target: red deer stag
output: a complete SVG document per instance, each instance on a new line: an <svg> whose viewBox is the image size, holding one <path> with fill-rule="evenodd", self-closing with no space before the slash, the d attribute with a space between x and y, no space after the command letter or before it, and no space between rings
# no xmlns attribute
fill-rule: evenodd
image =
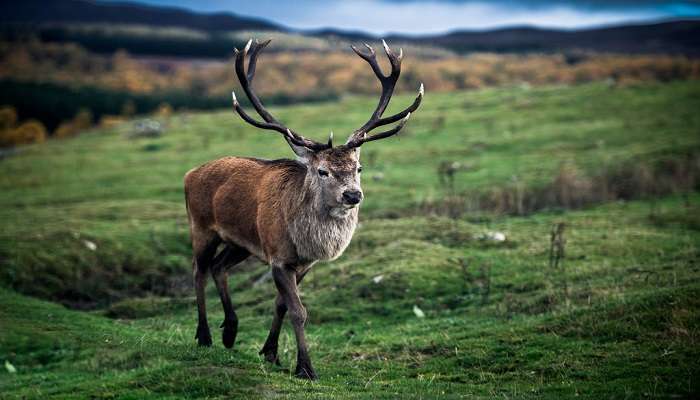
<svg viewBox="0 0 700 400"><path fill-rule="evenodd" d="M369 64L381 83L382 91L379 103L368 121L351 135L345 144L334 147L331 138L325 143L313 141L284 126L267 111L252 88L258 54L270 41L261 42L250 40L242 51L235 51L235 71L244 92L263 121L256 120L244 111L233 92L233 107L243 120L258 128L275 131L281 134L297 156L297 160L267 160L239 157L227 157L210 162L189 171L185 176L185 193L193 250L193 269L198 311L198 325L195 337L200 345L210 346L212 342L206 315L205 292L207 273L211 273L219 293L225 314L222 336L223 344L229 348L233 346L237 334L238 322L227 288L227 269L252 255L269 264L278 293L275 301L274 316L268 337L260 353L270 362L278 365L278 338L285 313L289 312L298 348L295 376L314 380L316 376L308 354L304 330L307 313L299 297L298 286L315 261L339 258L350 241L358 221L358 208L363 196L360 184L360 146L367 142L387 138L399 132L420 104L424 93L422 84L416 99L409 107L394 115L382 117L391 97L400 73L402 50L396 55L384 42L384 48L391 65L391 74L384 75L377 61L375 51L367 44L368 52L363 52L352 46L353 50ZM370 134L375 128L397 122L396 126L383 132ZM223 249L217 254L217 249L222 243Z"/></svg>

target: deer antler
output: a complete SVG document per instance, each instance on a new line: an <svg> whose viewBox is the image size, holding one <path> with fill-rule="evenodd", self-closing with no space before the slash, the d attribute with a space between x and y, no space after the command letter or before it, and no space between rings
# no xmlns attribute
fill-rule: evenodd
<svg viewBox="0 0 700 400"><path fill-rule="evenodd" d="M376 53L372 47L367 44L365 44L370 53L363 53L354 46L351 46L354 52L368 63L381 84L382 88L382 92L378 105L368 121L361 127L354 132L348 140L345 145L349 147L358 147L366 142L385 138L393 135L399 132L403 127L412 113L418 108L424 95L424 87L421 82L418 95L411 105L399 113L387 117L381 118L389 103L400 74L403 52L401 48L398 55L391 50L384 40L382 40L383 46L391 65L391 71L389 75L384 75L376 59ZM369 132L378 127L392 123L399 121L401 122L390 130L368 136Z"/></svg>
<svg viewBox="0 0 700 400"><path fill-rule="evenodd" d="M258 121L253 118L245 112L238 101L234 92L232 91L233 108L241 117L246 122L258 128L277 131L283 135L290 145L301 146L316 152L333 147L330 140L327 144L317 142L306 138L284 126L267 111L253 90L252 86L259 52L265 48L270 42L270 39L261 43L256 40L250 39L242 52L235 48L235 71L242 88L253 106L264 122ZM245 58L249 53L249 59L247 73L245 67Z"/></svg>

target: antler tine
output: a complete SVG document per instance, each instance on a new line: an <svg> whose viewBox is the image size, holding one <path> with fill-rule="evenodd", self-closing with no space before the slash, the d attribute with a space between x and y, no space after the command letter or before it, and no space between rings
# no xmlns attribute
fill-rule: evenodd
<svg viewBox="0 0 700 400"><path fill-rule="evenodd" d="M302 136L286 127L279 122L267 111L262 103L253 90L252 85L255 74L258 54L270 43L270 39L261 43L257 40L250 39L242 52L235 48L235 71L241 86L257 113L263 118L264 122L257 121L245 112L238 101L233 91L232 93L233 105L234 109L241 117L246 122L256 127L263 129L274 130L283 134L286 140L291 144L304 147L314 151L319 151L333 147L330 143L326 144L313 141ZM249 56L248 68L246 74L245 62L246 56Z"/></svg>
<svg viewBox="0 0 700 400"><path fill-rule="evenodd" d="M379 81L382 87L382 91L379 102L375 110L369 120L358 130L365 133L376 127L375 124L381 117L389 103L394 90L395 86L400 74L401 64L401 58L403 54L399 57L392 51L384 40L381 41L385 52L390 62L391 67L391 71L389 75L384 75L380 68L376 59L375 52L372 50L369 56L358 51L353 46L353 50L369 63Z"/></svg>
<svg viewBox="0 0 700 400"><path fill-rule="evenodd" d="M249 70L249 76L245 71L245 59L253 43L253 39L250 38L242 52L236 52L235 69L237 75L240 83L244 91L254 108L263 119L268 122L277 122L275 118L265 109L262 103L252 89L252 80L254 77L255 68L259 52L264 46L256 42L250 55ZM251 63L253 67L251 72Z"/></svg>
<svg viewBox="0 0 700 400"><path fill-rule="evenodd" d="M239 114L243 120L256 127L264 129L275 130L281 133L286 133L286 129L281 125L274 123L265 122L261 122L257 121L247 114L240 105L236 97L235 92L232 91L233 109Z"/></svg>
<svg viewBox="0 0 700 400"><path fill-rule="evenodd" d="M424 95L424 87L421 82L418 95L411 105L399 113L383 118L381 118L389 103L399 77L401 68L401 62L403 58L403 51L401 48L398 55L394 53L384 39L382 44L391 66L391 72L388 76L383 74L377 62L374 50L370 46L366 45L371 50L369 55L361 52L352 45L352 49L361 57L368 62L382 85L382 92L377 106L370 118L364 125L355 131L347 141L347 145L355 144L360 145L365 142L379 139L393 135L401 129L407 120L408 116L419 107ZM396 127L388 131L373 135L368 137L367 134L374 129L380 126L386 125L398 121L403 121Z"/></svg>
<svg viewBox="0 0 700 400"><path fill-rule="evenodd" d="M244 121L258 128L269 130L274 130L283 134L285 138L293 145L304 147L314 151L320 151L332 147L331 143L327 144L318 143L308 139L294 132L278 123L270 122L263 122L257 121L245 112L238 102L234 92L232 92L233 104L234 109L241 117Z"/></svg>
<svg viewBox="0 0 700 400"><path fill-rule="evenodd" d="M397 80L400 73L400 63L403 56L402 48L400 51L400 55L398 56L390 49L385 40L382 39L382 43L386 54L390 61L392 67L391 76L395 75Z"/></svg>
<svg viewBox="0 0 700 400"><path fill-rule="evenodd" d="M376 123L374 128L392 123L400 120L405 117L409 114L417 110L421 103L424 95L424 86L421 82L419 89L418 94L411 105L402 111L398 113L391 116L379 119Z"/></svg>
<svg viewBox="0 0 700 400"><path fill-rule="evenodd" d="M353 45L351 47L353 51L367 62L369 63L376 76L381 80L385 79L380 67L376 59L376 53L372 47L368 43L363 44L368 48L370 54L366 54L362 52Z"/></svg>
<svg viewBox="0 0 700 400"><path fill-rule="evenodd" d="M372 141L386 138L394 135L401 131L402 129L408 121L411 115L410 111L395 127L386 131L370 135L355 136L349 141L344 145L350 148L359 147L364 143Z"/></svg>
<svg viewBox="0 0 700 400"><path fill-rule="evenodd" d="M271 38L261 43L259 43L256 38L255 43L255 47L253 47L250 53L250 57L247 74L247 78L251 83L254 77L257 61L257 57L259 52L265 48L271 41Z"/></svg>
<svg viewBox="0 0 700 400"><path fill-rule="evenodd" d="M387 131L382 132L371 135L366 137L363 141L363 143L375 140L386 138L394 135L398 133L404 126L408 121L411 115L410 111L395 127Z"/></svg>

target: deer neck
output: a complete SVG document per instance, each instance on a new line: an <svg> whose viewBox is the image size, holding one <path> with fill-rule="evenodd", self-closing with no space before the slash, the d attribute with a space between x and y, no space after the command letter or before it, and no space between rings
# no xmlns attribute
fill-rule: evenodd
<svg viewBox="0 0 700 400"><path fill-rule="evenodd" d="M343 211L332 208L324 204L320 192L313 187L311 177L307 174L304 184L299 193L299 203L296 212L292 212L289 216L290 220L288 226L290 236L295 245L299 257L306 260L332 260L340 256L349 244L357 224L358 216L358 207Z"/></svg>

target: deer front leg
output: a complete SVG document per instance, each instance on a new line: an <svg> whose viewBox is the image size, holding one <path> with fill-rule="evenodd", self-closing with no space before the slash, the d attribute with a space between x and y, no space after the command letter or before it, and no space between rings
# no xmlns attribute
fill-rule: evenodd
<svg viewBox="0 0 700 400"><path fill-rule="evenodd" d="M287 307L288 312L290 316L290 321L294 330L297 344L297 363L295 371L295 376L299 378L315 380L317 376L312 366L308 353L305 337L304 326L307 317L307 313L299 297L297 287L297 273L294 269L283 266L273 266L272 271L274 281L279 293Z"/></svg>
<svg viewBox="0 0 700 400"><path fill-rule="evenodd" d="M274 315L270 331L263 347L259 353L260 355L264 355L266 361L281 367L278 357L278 345L279 337L284 317L287 311L287 306L281 294L277 294L275 301ZM310 263L306 268L296 274L296 284L297 288L312 265Z"/></svg>

